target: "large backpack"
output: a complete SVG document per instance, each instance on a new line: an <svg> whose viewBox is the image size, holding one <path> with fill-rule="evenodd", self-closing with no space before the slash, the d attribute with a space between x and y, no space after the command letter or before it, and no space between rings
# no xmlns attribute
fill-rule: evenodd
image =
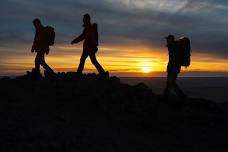
<svg viewBox="0 0 228 152"><path fill-rule="evenodd" d="M191 58L190 60L191 54L191 46L190 39L186 37L183 37L179 39L180 44L181 58L181 66L185 66L186 67L190 66Z"/></svg>
<svg viewBox="0 0 228 152"><path fill-rule="evenodd" d="M47 44L50 46L54 45L55 41L55 33L54 28L50 26L46 26L44 29L44 31L46 39Z"/></svg>
<svg viewBox="0 0 228 152"><path fill-rule="evenodd" d="M95 23L93 23L92 26L93 29L94 39L97 47L99 45L98 34L98 25Z"/></svg>

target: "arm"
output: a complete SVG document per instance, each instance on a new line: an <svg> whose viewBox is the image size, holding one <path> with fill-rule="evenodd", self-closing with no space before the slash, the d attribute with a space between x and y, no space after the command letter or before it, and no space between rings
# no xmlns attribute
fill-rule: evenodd
<svg viewBox="0 0 228 152"><path fill-rule="evenodd" d="M85 39L85 31L84 29L83 33L72 41L71 44L77 43Z"/></svg>
<svg viewBox="0 0 228 152"><path fill-rule="evenodd" d="M33 42L33 44L31 50L32 54L35 50L36 46L38 42L38 38L37 33L36 31L35 36Z"/></svg>

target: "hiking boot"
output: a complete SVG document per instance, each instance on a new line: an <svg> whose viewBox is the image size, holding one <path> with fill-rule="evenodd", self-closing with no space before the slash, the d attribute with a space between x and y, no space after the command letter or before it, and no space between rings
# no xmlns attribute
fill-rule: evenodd
<svg viewBox="0 0 228 152"><path fill-rule="evenodd" d="M169 100L169 96L170 95L166 94L163 93L162 95L158 96L158 98L160 101L167 102Z"/></svg>
<svg viewBox="0 0 228 152"><path fill-rule="evenodd" d="M183 93L183 94L180 95L180 98L184 101L189 97L187 95Z"/></svg>
<svg viewBox="0 0 228 152"><path fill-rule="evenodd" d="M55 79L57 76L55 72L51 70L52 71L49 71L45 70L44 72L45 78L48 78Z"/></svg>
<svg viewBox="0 0 228 152"><path fill-rule="evenodd" d="M105 72L100 74L99 78L102 79L108 79L109 77L109 72L107 71Z"/></svg>
<svg viewBox="0 0 228 152"><path fill-rule="evenodd" d="M76 72L75 75L76 77L81 78L83 77L83 74L80 72Z"/></svg>
<svg viewBox="0 0 228 152"><path fill-rule="evenodd" d="M32 72L27 71L27 75L28 74L30 78L35 79L43 78L42 77L42 73L41 75L39 68L38 70L34 68L33 67Z"/></svg>

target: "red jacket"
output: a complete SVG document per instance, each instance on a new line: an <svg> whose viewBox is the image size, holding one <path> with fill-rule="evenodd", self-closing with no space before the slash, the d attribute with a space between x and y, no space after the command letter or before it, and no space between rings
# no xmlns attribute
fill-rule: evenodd
<svg viewBox="0 0 228 152"><path fill-rule="evenodd" d="M41 27L36 29L35 38L34 36L33 46L32 46L35 51L37 52L41 52L48 53L49 51L49 46L45 38L46 38L45 35L44 31L44 27L42 25Z"/></svg>
<svg viewBox="0 0 228 152"><path fill-rule="evenodd" d="M76 43L77 43L83 40L84 40L83 47L83 51L91 52L95 52L97 51L98 41L98 34L94 27L95 24L90 24L92 25L84 26L84 29L81 35L76 38L71 42Z"/></svg>

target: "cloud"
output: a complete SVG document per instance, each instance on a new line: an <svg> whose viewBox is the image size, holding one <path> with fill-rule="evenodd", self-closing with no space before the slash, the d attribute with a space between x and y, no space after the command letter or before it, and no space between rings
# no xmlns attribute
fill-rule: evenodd
<svg viewBox="0 0 228 152"><path fill-rule="evenodd" d="M91 14L94 21L98 22L101 44L108 44L125 45L123 44L133 45L136 43L140 43L147 46L161 48L164 46L163 36L171 33L177 35L177 37L185 35L191 38L193 50L198 53L210 53L218 56L227 58L228 56L226 52L228 48L226 42L228 38L228 19L226 15L228 12L228 1L222 0L205 0L201 1L195 0L112 0L27 0L9 0L2 2L0 9L4 12L0 14L0 20L1 24L0 33L0 46L9 47L13 45L31 45L34 31L31 22L33 18L38 17L42 20L45 25L48 24L55 27L57 36L57 43L61 43L68 44L76 35L80 34L82 27L82 15L87 12Z"/></svg>

